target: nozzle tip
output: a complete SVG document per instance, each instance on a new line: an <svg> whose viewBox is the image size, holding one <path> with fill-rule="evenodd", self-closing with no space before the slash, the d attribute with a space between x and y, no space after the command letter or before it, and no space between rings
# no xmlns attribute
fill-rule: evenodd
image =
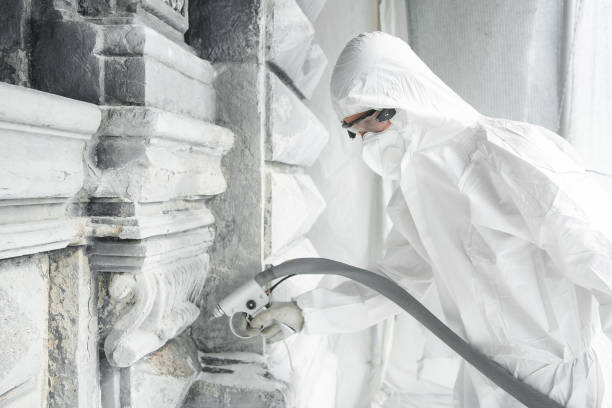
<svg viewBox="0 0 612 408"><path fill-rule="evenodd" d="M224 313L222 309L218 303L215 307L215 308L213 311L212 316L210 320L212 320L216 318L218 318L224 315Z"/></svg>

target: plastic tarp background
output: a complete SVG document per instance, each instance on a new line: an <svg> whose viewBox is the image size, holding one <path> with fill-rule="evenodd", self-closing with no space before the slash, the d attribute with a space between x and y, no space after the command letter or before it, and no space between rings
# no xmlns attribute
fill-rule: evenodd
<svg viewBox="0 0 612 408"><path fill-rule="evenodd" d="M588 167L612 175L612 117L611 113L612 105L612 32L612 2L603 0L572 0L567 3L566 68L566 80L562 100L562 114L561 133L580 151Z"/></svg>

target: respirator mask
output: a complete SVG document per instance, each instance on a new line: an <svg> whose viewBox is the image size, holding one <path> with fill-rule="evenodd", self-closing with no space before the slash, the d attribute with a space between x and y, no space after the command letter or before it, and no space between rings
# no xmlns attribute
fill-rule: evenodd
<svg viewBox="0 0 612 408"><path fill-rule="evenodd" d="M362 158L367 165L376 173L382 177L393 180L399 180L401 175L401 162L406 150L405 142L402 135L392 123L391 128L379 133L368 133L363 136Z"/></svg>

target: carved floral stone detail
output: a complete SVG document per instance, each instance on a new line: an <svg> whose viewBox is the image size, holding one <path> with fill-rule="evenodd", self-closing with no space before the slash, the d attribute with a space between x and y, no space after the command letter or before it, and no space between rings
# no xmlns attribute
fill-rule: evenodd
<svg viewBox="0 0 612 408"><path fill-rule="evenodd" d="M176 11L182 14L185 2L184 0L164 0L164 2L174 9Z"/></svg>
<svg viewBox="0 0 612 408"><path fill-rule="evenodd" d="M195 304L203 287L208 268L208 254L203 255L166 268L138 274L124 273L115 274L109 287L109 292L112 299L118 301L133 296L132 305L124 316L118 320L105 340L104 345L105 353L111 365L119 367L130 366L144 356L156 350L187 328L199 316L199 308Z"/></svg>

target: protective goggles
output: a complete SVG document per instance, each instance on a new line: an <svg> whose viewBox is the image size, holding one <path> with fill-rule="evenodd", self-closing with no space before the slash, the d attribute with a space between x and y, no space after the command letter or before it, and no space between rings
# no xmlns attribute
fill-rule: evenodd
<svg viewBox="0 0 612 408"><path fill-rule="evenodd" d="M347 129L348 134L351 139L355 138L357 133L368 132L377 133L383 131L386 125L384 122L392 118L396 113L395 109L390 108L378 110L373 109L369 110L351 122L342 121L342 127Z"/></svg>

